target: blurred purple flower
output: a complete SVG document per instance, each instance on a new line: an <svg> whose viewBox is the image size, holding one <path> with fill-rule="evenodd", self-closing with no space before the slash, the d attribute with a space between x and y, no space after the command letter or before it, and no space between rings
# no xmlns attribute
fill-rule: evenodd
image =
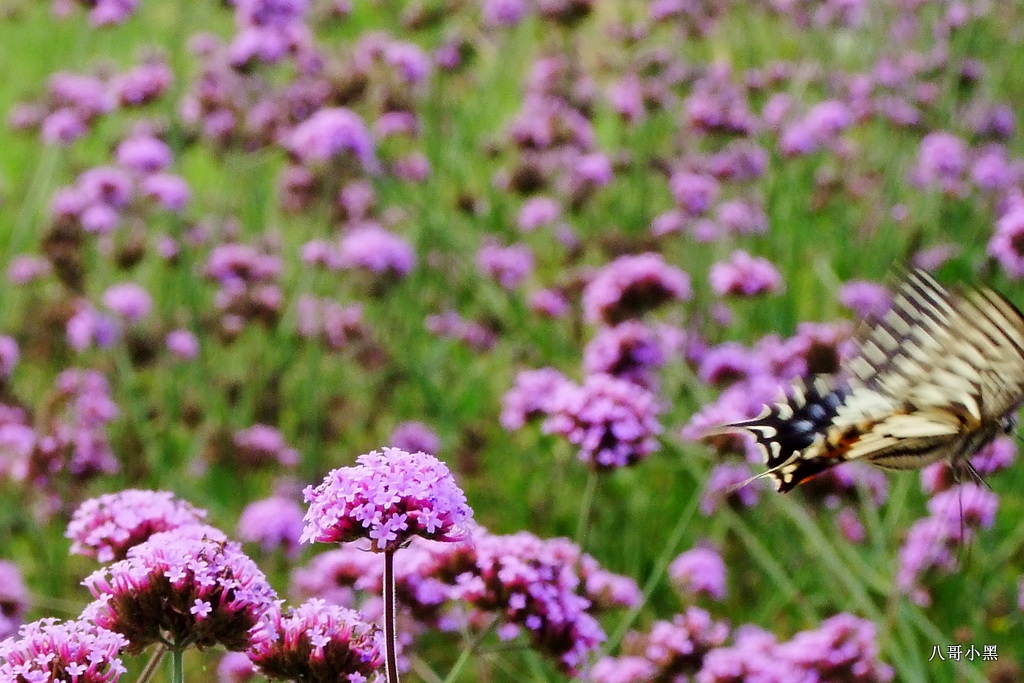
<svg viewBox="0 0 1024 683"><path fill-rule="evenodd" d="M780 644L775 650L775 656L792 663L803 676L802 680L850 681L856 683L887 683L895 677L893 669L879 660L879 651L876 628L872 622L846 613L841 613L824 620L817 629L799 632L790 641Z"/></svg>
<svg viewBox="0 0 1024 683"><path fill-rule="evenodd" d="M153 303L151 297L148 292L136 283L128 282L109 287L103 294L103 302L106 307L125 321L131 323L136 323L143 319L151 312Z"/></svg>
<svg viewBox="0 0 1024 683"><path fill-rule="evenodd" d="M369 538L376 552L393 551L415 536L442 541L462 541L468 537L472 513L463 494L444 463L425 453L409 453L397 448L385 447L358 457L356 466L334 469L318 487L309 486L302 492L309 505L301 542L337 543Z"/></svg>
<svg viewBox="0 0 1024 683"><path fill-rule="evenodd" d="M657 419L660 408L654 395L645 389L631 382L603 374L587 376L582 387L566 382L557 386L548 406L549 414L543 425L544 432L562 435L572 444L579 447L578 458L594 470L607 471L635 464L659 448L657 437L663 429Z"/></svg>
<svg viewBox="0 0 1024 683"><path fill-rule="evenodd" d="M992 145L982 151L973 162L970 173L973 182L979 189L987 191L999 191L1004 190L1015 184L1020 176L1020 167L1008 159L1006 149L1000 145Z"/></svg>
<svg viewBox="0 0 1024 683"><path fill-rule="evenodd" d="M567 314L571 309L571 304L562 293L554 289L546 288L531 292L528 298L528 305L533 312L548 318L558 318Z"/></svg>
<svg viewBox="0 0 1024 683"><path fill-rule="evenodd" d="M681 270L667 264L661 254L651 252L642 254L621 256L603 267L585 288L583 295L583 307L587 321L615 324L639 315L670 300L688 300L693 296L688 275Z"/></svg>
<svg viewBox="0 0 1024 683"><path fill-rule="evenodd" d="M119 656L129 643L123 636L91 623L88 619L61 622L53 617L23 625L16 636L0 642L0 680L17 682L64 680L76 683L115 683L126 670Z"/></svg>
<svg viewBox="0 0 1024 683"><path fill-rule="evenodd" d="M276 606L269 612L260 625L261 635L247 653L253 663L269 678L305 681L345 681L349 683L373 682L382 680L379 672L384 663L382 634L377 628L365 622L358 612L316 599L312 599L283 613Z"/></svg>
<svg viewBox="0 0 1024 683"><path fill-rule="evenodd" d="M435 455L440 452L441 443L439 438L435 432L423 422L413 421L408 421L400 424L393 430L389 439L389 445L396 448L412 453L419 452Z"/></svg>
<svg viewBox="0 0 1024 683"><path fill-rule="evenodd" d="M580 567L587 558L576 545L566 539L541 539L527 532L501 536L483 532L474 532L473 550L475 554L473 570L456 579L455 597L488 612L494 612L508 624L523 627L534 646L556 657L561 670L571 675L577 672L606 636L591 612L592 602L580 593ZM511 636L516 629L507 629L506 636Z"/></svg>
<svg viewBox="0 0 1024 683"><path fill-rule="evenodd" d="M368 225L347 231L342 238L339 246L340 262L344 267L365 269L375 274L387 274L399 277L406 275L415 265L416 257L412 247L400 236L376 225Z"/></svg>
<svg viewBox="0 0 1024 683"><path fill-rule="evenodd" d="M519 229L525 232L532 232L541 227L552 223L558 219L561 214L562 208L558 201L552 198L543 196L536 196L528 199L524 202L519 212L517 222Z"/></svg>
<svg viewBox="0 0 1024 683"><path fill-rule="evenodd" d="M271 463L275 463L288 467L293 467L299 463L299 455L298 451L288 446L281 432L277 429L271 426L263 424L256 424L248 428L237 431L234 435L233 441L238 450L239 461L250 467L266 466Z"/></svg>
<svg viewBox="0 0 1024 683"><path fill-rule="evenodd" d="M172 83L174 74L167 64L157 59L143 63L127 71L117 75L111 79L110 91L114 98L124 107L139 107L153 102L166 93Z"/></svg>
<svg viewBox="0 0 1024 683"><path fill-rule="evenodd" d="M753 296L766 293L775 293L781 290L783 284L781 274L768 260L761 257L752 257L746 251L738 250L733 252L729 261L718 262L712 265L709 276L712 290L719 296L733 295L738 296Z"/></svg>
<svg viewBox="0 0 1024 683"><path fill-rule="evenodd" d="M712 176L690 172L676 172L669 178L669 187L676 204L688 215L692 217L703 215L711 208L719 193L719 182Z"/></svg>
<svg viewBox="0 0 1024 683"><path fill-rule="evenodd" d="M586 680L596 683L647 683L655 679L657 670L653 663L642 656L630 655L625 655L618 657L604 656L593 665Z"/></svg>
<svg viewBox="0 0 1024 683"><path fill-rule="evenodd" d="M166 209L173 212L182 212L188 204L191 198L191 189L185 180L179 176L167 173L155 173L142 179L140 183L140 190L142 195L155 201Z"/></svg>
<svg viewBox="0 0 1024 683"><path fill-rule="evenodd" d="M358 304L345 306L328 298L319 298L307 295L300 295L298 303L298 331L302 337L320 340L332 349L343 349L352 342L368 335L363 320L362 306Z"/></svg>
<svg viewBox="0 0 1024 683"><path fill-rule="evenodd" d="M268 554L280 549L288 559L294 559L299 553L299 539L303 526L303 510L299 504L287 498L278 496L268 498L251 503L244 508L239 518L237 529L238 538L242 541L257 543L263 552Z"/></svg>
<svg viewBox="0 0 1024 683"><path fill-rule="evenodd" d="M928 133L921 141L916 164L912 174L913 181L922 187L935 187L946 193L961 194L969 165L969 148L963 140L953 134L943 131Z"/></svg>
<svg viewBox="0 0 1024 683"><path fill-rule="evenodd" d="M183 329L176 329L168 333L165 339L165 344L168 350L175 356L182 359L193 359L199 354L199 342L197 336L190 331Z"/></svg>
<svg viewBox="0 0 1024 683"><path fill-rule="evenodd" d="M583 369L588 374L605 374L628 380L648 389L653 388L655 382L652 372L665 363L665 355L660 345L657 335L650 329L638 321L626 321L614 327L600 328L595 336L585 347L583 353Z"/></svg>
<svg viewBox="0 0 1024 683"><path fill-rule="evenodd" d="M856 511L849 507L843 507L836 516L836 524L838 529L844 538L849 542L853 544L858 544L863 543L866 537L866 530Z"/></svg>
<svg viewBox="0 0 1024 683"><path fill-rule="evenodd" d="M858 318L878 320L889 310L891 303L891 296L887 288L879 283L863 280L855 280L844 283L839 289L838 298L841 304L852 311Z"/></svg>
<svg viewBox="0 0 1024 683"><path fill-rule="evenodd" d="M149 174L164 171L172 164L173 157L170 147L162 140L147 133L139 133L126 138L119 143L115 151L115 158L120 166L139 174Z"/></svg>
<svg viewBox="0 0 1024 683"><path fill-rule="evenodd" d="M1014 279L1024 278L1024 200L1017 200L1012 202L1010 206L997 221L994 233L988 242L987 253L998 261L1008 276Z"/></svg>
<svg viewBox="0 0 1024 683"><path fill-rule="evenodd" d="M308 119L296 126L288 138L287 146L300 162L307 165L314 165L330 161L344 154L351 154L368 172L375 172L377 165L373 142L365 125L359 116L346 108L329 108L319 110Z"/></svg>
<svg viewBox="0 0 1024 683"><path fill-rule="evenodd" d="M678 210L673 209L659 214L652 219L650 225L650 231L653 236L660 237L681 232L686 226L688 222L687 216Z"/></svg>
<svg viewBox="0 0 1024 683"><path fill-rule="evenodd" d="M529 6L525 0L483 0L481 11L485 24L492 26L506 27L518 24L525 16L529 10Z"/></svg>
<svg viewBox="0 0 1024 683"><path fill-rule="evenodd" d="M543 368L536 370L521 370L516 376L514 386L506 392L503 398L500 422L505 429L510 431L522 428L527 422L540 417L546 417L550 411L552 399L560 386L569 381L563 374L552 368Z"/></svg>
<svg viewBox="0 0 1024 683"><path fill-rule="evenodd" d="M226 652L221 658L217 668L217 677L218 683L249 683L256 675L258 671L244 652Z"/></svg>
<svg viewBox="0 0 1024 683"><path fill-rule="evenodd" d="M294 568L291 577L291 593L300 598L320 597L332 604L348 607L357 607L356 595L370 594L375 595L380 592L383 572L383 564L379 556L353 542L316 555L305 566ZM405 553L398 553L395 558L397 564Z"/></svg>
<svg viewBox="0 0 1024 683"><path fill-rule="evenodd" d="M131 489L126 489L116 493L102 495L85 501L78 506L69 522L65 536L72 541L70 553L95 558L100 564L125 559L129 549L149 539L153 534L177 529L184 526L204 524L208 512L174 496L172 492Z"/></svg>
<svg viewBox="0 0 1024 683"><path fill-rule="evenodd" d="M21 572L16 564L0 559L0 643L6 639L15 635L22 623L29 607L29 593L22 579ZM2 644L0 644L0 660L2 658Z"/></svg>
<svg viewBox="0 0 1024 683"><path fill-rule="evenodd" d="M495 280L506 289L515 289L529 276L533 269L534 265L533 253L527 245L519 244L502 247L494 243L488 243L481 247L477 253L477 266L481 273Z"/></svg>
<svg viewBox="0 0 1024 683"><path fill-rule="evenodd" d="M52 267L49 261L41 257L21 254L13 257L10 262L7 269L7 277L12 284L20 286L42 278L52 272Z"/></svg>
<svg viewBox="0 0 1024 683"><path fill-rule="evenodd" d="M768 229L768 219L762 208L746 200L737 199L724 202L718 205L715 214L715 221L723 229L726 234L739 235L764 234Z"/></svg>
<svg viewBox="0 0 1024 683"><path fill-rule="evenodd" d="M126 558L92 574L82 581L96 600L83 611L83 617L127 637L129 653L137 654L155 642L168 642L172 648L191 646L204 648L219 644L232 651L246 650L257 642L260 621L273 606L276 595L255 563L243 554L238 544L204 537L191 537L179 530L154 535L147 541L130 549Z"/></svg>
<svg viewBox="0 0 1024 683"><path fill-rule="evenodd" d="M696 547L679 555L673 560L668 569L668 575L674 587L682 594L692 596L704 594L715 600L723 600L726 593L726 567L719 553L708 547Z"/></svg>
<svg viewBox="0 0 1024 683"><path fill-rule="evenodd" d="M425 318L424 325L429 332L439 336L458 340L476 351L487 351L494 347L497 340L496 334L489 328L474 320L467 320L453 310L449 310L437 315L430 315Z"/></svg>
<svg viewBox="0 0 1024 683"><path fill-rule="evenodd" d="M705 516L711 516L721 504L726 503L748 507L752 506L759 500L759 489L757 483L750 480L752 475L748 466L741 464L722 463L714 467L705 484L700 505L701 513ZM739 488L733 488L742 484Z"/></svg>
<svg viewBox="0 0 1024 683"><path fill-rule="evenodd" d="M90 23L94 26L104 26L123 23L133 14L138 4L138 0L79 0L80 4L90 8L89 13Z"/></svg>

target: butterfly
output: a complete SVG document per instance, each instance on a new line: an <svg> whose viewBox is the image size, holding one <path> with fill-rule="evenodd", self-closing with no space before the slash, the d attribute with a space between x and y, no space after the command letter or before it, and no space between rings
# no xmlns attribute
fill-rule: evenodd
<svg viewBox="0 0 1024 683"><path fill-rule="evenodd" d="M771 477L779 491L788 492L807 479L843 462L861 460L891 470L917 469L943 460L979 479L968 459L999 434L1013 432L1016 413L1024 400L1024 316L1009 300L991 289L950 290L922 270L912 270L904 274L887 313L877 320L863 323L855 335L856 351L835 375L819 375L807 381L799 380L772 405L766 405L757 417L721 426L714 434L746 432L752 435L768 469L756 478Z"/></svg>

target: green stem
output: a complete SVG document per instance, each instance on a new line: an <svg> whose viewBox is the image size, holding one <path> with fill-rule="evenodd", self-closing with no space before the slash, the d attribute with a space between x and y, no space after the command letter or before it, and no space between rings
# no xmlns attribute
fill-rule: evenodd
<svg viewBox="0 0 1024 683"><path fill-rule="evenodd" d="M158 644L155 650L143 669L135 683L147 683L152 678L168 649L165 644Z"/></svg>
<svg viewBox="0 0 1024 683"><path fill-rule="evenodd" d="M183 664L183 649L176 649L172 651L172 683L183 683L184 679Z"/></svg>
<svg viewBox="0 0 1024 683"><path fill-rule="evenodd" d="M388 683L399 683L399 675L397 669L396 627L395 620L396 614L395 601L394 550L384 550L385 568L383 586L386 663L386 673Z"/></svg>
<svg viewBox="0 0 1024 683"><path fill-rule="evenodd" d="M465 646L460 654L459 658L450 670L443 683L454 683L472 654L476 651L477 646L492 632L497 622L496 618L491 620L487 628L483 629L470 641Z"/></svg>
<svg viewBox="0 0 1024 683"><path fill-rule="evenodd" d="M580 509L575 536L575 542L582 549L584 549L590 526L590 520L591 512L599 479L601 475L595 470L590 470L583 495L581 501Z"/></svg>

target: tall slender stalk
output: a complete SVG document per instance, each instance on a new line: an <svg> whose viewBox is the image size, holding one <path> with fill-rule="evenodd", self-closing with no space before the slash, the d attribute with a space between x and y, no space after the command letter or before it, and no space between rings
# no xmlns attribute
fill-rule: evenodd
<svg viewBox="0 0 1024 683"><path fill-rule="evenodd" d="M394 565L394 550L385 550L384 554L385 564L383 587L384 611L385 644L386 654L386 673L388 683L400 683L397 668L396 632L395 617L396 619Z"/></svg>
<svg viewBox="0 0 1024 683"><path fill-rule="evenodd" d="M172 683L183 683L184 679L183 666L183 649L176 649L172 651Z"/></svg>
<svg viewBox="0 0 1024 683"><path fill-rule="evenodd" d="M146 664L135 683L147 683L153 676L159 665L163 660L164 656L168 650L166 645L159 644Z"/></svg>

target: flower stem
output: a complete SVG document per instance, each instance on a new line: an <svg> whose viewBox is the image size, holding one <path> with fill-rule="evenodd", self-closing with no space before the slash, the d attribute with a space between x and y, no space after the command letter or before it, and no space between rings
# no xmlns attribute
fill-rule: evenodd
<svg viewBox="0 0 1024 683"><path fill-rule="evenodd" d="M163 644L158 644L153 654L146 664L135 683L148 683L157 669L167 651L167 647Z"/></svg>
<svg viewBox="0 0 1024 683"><path fill-rule="evenodd" d="M383 586L386 665L387 683L399 683L399 677L397 669L396 631L395 624L396 613L395 602L394 556L394 550L385 550L384 555L385 564Z"/></svg>
<svg viewBox="0 0 1024 683"><path fill-rule="evenodd" d="M587 538L589 534L591 513L600 475L596 470L590 470L583 495L581 499L580 508L575 536L575 542L581 549L585 549Z"/></svg>
<svg viewBox="0 0 1024 683"><path fill-rule="evenodd" d="M172 683L183 683L184 679L183 666L183 649L176 649L172 651Z"/></svg>

